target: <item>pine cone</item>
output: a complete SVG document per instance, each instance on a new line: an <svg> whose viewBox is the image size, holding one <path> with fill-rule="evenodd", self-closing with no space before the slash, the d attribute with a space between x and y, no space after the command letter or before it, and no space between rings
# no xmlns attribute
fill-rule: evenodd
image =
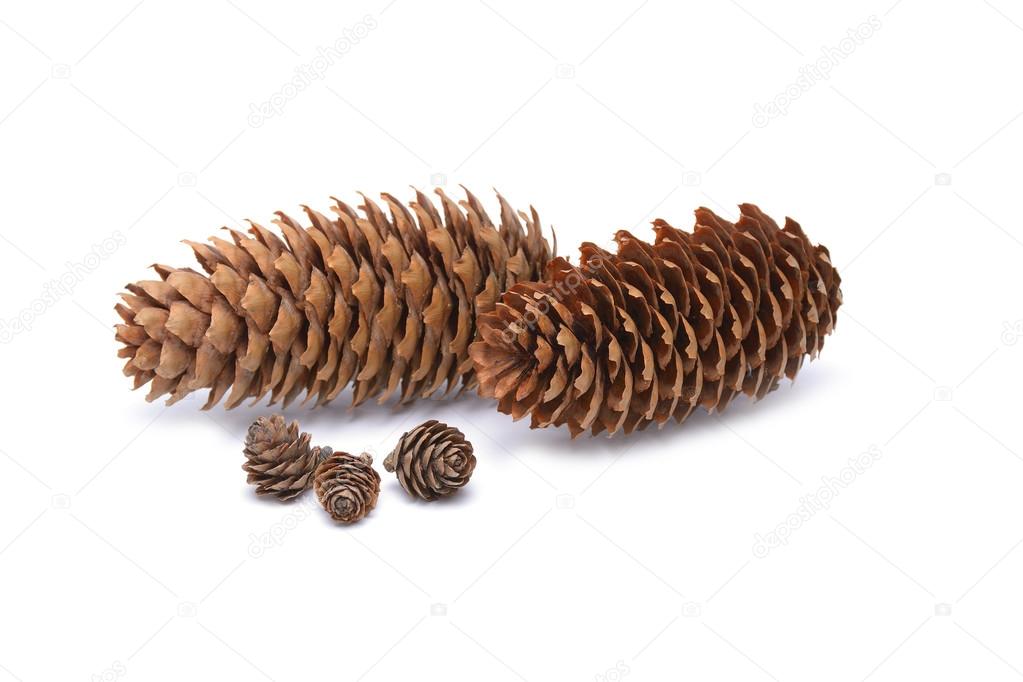
<svg viewBox="0 0 1023 682"><path fill-rule="evenodd" d="M480 339L470 347L483 395L499 399L499 409L517 419L530 413L532 428L566 424L573 434L630 431L673 418L681 423L698 404L710 411L723 409L739 391L759 399L777 387L782 376L794 378L807 355L815 358L835 324L835 314L842 301L839 277L824 246L813 246L797 223L788 218L783 229L753 205L742 204L740 220L734 225L704 208L698 209L693 234L676 229L660 219L654 222L656 237L653 246L622 230L616 234L616 255L587 242L581 248L581 267L576 268L560 257L551 262L545 282L516 284L492 311L479 317Z"/></svg>
<svg viewBox="0 0 1023 682"><path fill-rule="evenodd" d="M312 475L319 460L328 453L321 453L320 447L310 447L310 437L308 433L300 433L297 420L286 425L284 416L277 414L269 417L259 417L249 427L245 443L244 453L247 459L242 468L248 473L247 482L256 485L256 493L260 495L273 495L284 501L295 497L305 491L312 484Z"/></svg>
<svg viewBox="0 0 1023 682"><path fill-rule="evenodd" d="M409 211L390 195L382 194L391 216L367 198L359 213L337 199L335 221L305 207L311 226L304 228L282 212L275 215L284 240L253 222L248 235L229 228L230 240L211 236L209 245L188 241L205 273L155 264L159 279L130 284L116 308L124 323L117 325L116 339L124 344L118 355L128 360L123 370L137 388L151 382L148 401L169 393L168 405L180 400L194 390L210 388L206 410L228 395L225 407L233 408L249 397L256 403L269 393L271 405L281 399L285 407L303 392L318 405L327 403L352 383L354 405L377 396L381 403L398 392L401 402L476 386L468 346L476 335L475 315L492 310L499 295L515 282L540 278L551 253L535 210L517 215L500 195L501 219L497 229L470 192L460 206L439 190L444 218L428 198L418 191Z"/></svg>
<svg viewBox="0 0 1023 682"><path fill-rule="evenodd" d="M471 476L476 464L472 446L461 431L436 420L430 420L405 433L391 453L384 460L384 468L389 472L397 472L398 482L409 494L428 500L449 495L466 484Z"/></svg>
<svg viewBox="0 0 1023 682"><path fill-rule="evenodd" d="M375 507L380 488L380 476L372 467L372 458L364 452L359 458L343 452L334 452L321 462L315 471L314 484L315 493L321 504L334 520L346 524L353 523L363 518Z"/></svg>

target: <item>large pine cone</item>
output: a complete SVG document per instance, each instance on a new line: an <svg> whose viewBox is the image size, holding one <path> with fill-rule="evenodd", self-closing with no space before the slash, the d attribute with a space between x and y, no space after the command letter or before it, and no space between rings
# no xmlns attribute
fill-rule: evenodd
<svg viewBox="0 0 1023 682"><path fill-rule="evenodd" d="M247 433L244 451L246 461L242 468L248 473L247 482L256 485L256 493L260 495L273 495L282 500L288 500L304 492L312 483L312 475L322 454L320 447L310 447L310 435L300 431L297 420L287 424L283 416L278 414L267 417L260 417L251 424Z"/></svg>
<svg viewBox="0 0 1023 682"><path fill-rule="evenodd" d="M476 314L492 310L500 294L516 282L540 278L551 255L535 210L517 215L499 194L501 225L496 228L471 192L460 206L438 189L444 217L422 192L407 209L390 195L382 194L390 215L366 197L361 215L340 200L334 207L336 221L305 207L311 226L305 228L281 212L275 220L285 239L252 222L248 235L229 228L231 240L210 237L211 245L188 242L205 272L154 265L159 279L130 284L116 308L124 323L117 326L116 337L123 345L118 355L128 360L123 370L137 388L151 382L148 401L169 393L168 405L182 399L192 391L210 388L206 410L228 395L225 405L230 409L250 397L256 402L269 393L271 405L281 399L285 407L303 392L318 405L329 402L351 383L355 405L376 396L382 403L397 392L402 402L477 384L467 350L476 333Z"/></svg>
<svg viewBox="0 0 1023 682"><path fill-rule="evenodd" d="M342 452L333 452L318 465L314 479L314 491L321 504L334 520L346 524L353 523L363 518L375 507L380 489L380 476L372 467L372 457L365 453L358 457Z"/></svg>
<svg viewBox="0 0 1023 682"><path fill-rule="evenodd" d="M483 395L499 399L499 409L517 419L530 413L532 428L566 424L572 434L629 431L673 419L681 423L697 405L721 411L739 391L759 399L777 387L782 377L794 378L807 355L815 358L835 324L835 314L842 301L839 277L824 246L813 246L797 223L788 218L783 229L754 205L742 204L740 220L734 225L705 208L698 209L692 235L658 220L654 222L656 237L653 246L622 230L616 234L616 255L587 242L581 248L581 268L557 257L550 265L546 282L517 284L504 296L494 311L480 317L481 339L470 347Z"/></svg>
<svg viewBox="0 0 1023 682"><path fill-rule="evenodd" d="M389 472L396 472L399 483L409 494L428 500L449 495L466 484L473 473L476 463L472 445L465 438L461 431L436 420L430 420L405 433L391 453L384 459L384 468Z"/></svg>

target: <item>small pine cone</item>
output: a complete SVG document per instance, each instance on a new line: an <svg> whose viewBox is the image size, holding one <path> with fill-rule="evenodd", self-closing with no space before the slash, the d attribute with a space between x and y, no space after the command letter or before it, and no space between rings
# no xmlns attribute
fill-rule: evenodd
<svg viewBox="0 0 1023 682"><path fill-rule="evenodd" d="M358 457L342 452L333 452L322 461L316 469L314 479L314 491L321 504L334 520L346 524L353 523L363 518L375 507L380 489L380 476L372 467L372 457L365 453Z"/></svg>
<svg viewBox="0 0 1023 682"><path fill-rule="evenodd" d="M247 460L242 467L248 473L247 482L256 485L256 493L260 495L273 495L284 501L295 497L305 491L312 484L312 475L319 460L324 456L319 447L310 447L310 437L308 433L300 433L297 420L287 425L283 416L276 414L269 417L260 417L249 426L244 451Z"/></svg>
<svg viewBox="0 0 1023 682"><path fill-rule="evenodd" d="M384 468L389 472L396 472L400 484L408 493L426 500L432 500L449 495L466 484L473 473L476 463L472 446L458 429L432 419L405 433L391 453L384 459Z"/></svg>
<svg viewBox="0 0 1023 682"><path fill-rule="evenodd" d="M209 244L187 241L204 272L155 264L156 278L127 285L116 310L123 322L115 328L125 372L137 389L149 383L148 401L167 395L169 405L193 392L209 388L205 410L223 400L229 410L245 401L289 404L301 395L318 406L330 402L350 385L354 405L375 397L381 404L393 396L401 403L476 387L468 346L476 336L476 314L492 310L500 294L516 282L540 279L551 252L534 210L516 213L499 194L500 218L495 225L476 197L467 191L465 200L457 203L438 189L440 207L419 191L408 209L389 194L383 194L384 208L365 197L359 211L337 200L334 219L306 207L308 227L280 212L275 221L284 238L253 222L247 233L228 228L229 238L211 237Z"/></svg>
<svg viewBox="0 0 1023 682"><path fill-rule="evenodd" d="M798 223L788 218L782 228L753 204L742 204L740 219L734 224L703 208L696 210L696 225L691 234L656 219L653 245L621 230L616 234L616 254L589 243L582 244L579 268L558 257L550 263L545 282L518 284L504 295L494 311L479 317L480 337L470 348L483 396L498 398L499 410L517 419L530 414L532 428L566 424L572 435L629 432L673 419L680 423L699 405L710 411L720 411L740 392L760 400L778 386L782 378L794 379L806 357L814 358L833 329L842 300L841 279L825 247L811 243Z"/></svg>

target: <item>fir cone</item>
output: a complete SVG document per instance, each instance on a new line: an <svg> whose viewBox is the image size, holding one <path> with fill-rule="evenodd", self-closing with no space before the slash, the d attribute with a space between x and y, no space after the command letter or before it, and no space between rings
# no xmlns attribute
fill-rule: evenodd
<svg viewBox="0 0 1023 682"><path fill-rule="evenodd" d="M249 427L246 438L244 452L246 460L242 468L248 473L247 482L256 485L256 493L260 495L273 495L284 501L295 497L305 491L312 483L312 475L319 460L329 454L329 447L323 453L319 447L310 447L310 437L308 433L300 433L297 420L287 425L283 416L276 414L269 417L259 417Z"/></svg>
<svg viewBox="0 0 1023 682"><path fill-rule="evenodd" d="M253 222L248 235L227 227L231 239L210 238L210 245L187 241L205 272L153 265L159 279L128 284L116 309L124 323L117 325L116 337L123 345L118 354L127 360L124 370L138 388L150 382L148 401L169 393L168 405L199 389L211 389L204 410L225 399L229 409L249 398L287 405L303 393L318 405L331 401L352 384L354 405L375 397L382 403L395 394L401 402L477 385L467 347L476 335L475 315L492 310L499 295L514 283L540 278L551 253L535 210L517 215L499 194L500 225L496 227L471 192L459 205L438 189L443 214L419 191L409 210L387 193L382 196L390 215L366 197L360 213L336 199L336 220L304 207L311 225L307 228L280 212L275 220L285 239Z"/></svg>
<svg viewBox="0 0 1023 682"><path fill-rule="evenodd" d="M346 524L353 523L363 518L375 507L380 488L380 476L372 467L372 458L366 453L356 457L344 452L333 452L320 463L315 472L314 483L315 494L323 507L335 521Z"/></svg>
<svg viewBox="0 0 1023 682"><path fill-rule="evenodd" d="M532 428L566 424L572 434L631 431L674 419L680 423L700 404L709 411L722 410L740 391L759 400L777 387L782 377L794 378L806 357L815 358L833 327L842 298L839 277L824 246L813 246L797 223L788 218L783 229L752 204L742 204L740 220L734 225L704 208L698 209L693 233L681 231L660 220L653 222L656 238L651 245L622 230L616 234L617 254L587 243L581 247L581 268L559 258L551 262L545 282L516 284L493 310L479 318L480 339L470 347L483 395L499 399L499 409L517 419L530 414Z"/></svg>
<svg viewBox="0 0 1023 682"><path fill-rule="evenodd" d="M436 420L430 420L403 434L396 446L384 461L384 468L389 472L396 472L399 483L408 493L428 501L449 495L466 484L473 473L476 463L472 445L465 438L461 431Z"/></svg>

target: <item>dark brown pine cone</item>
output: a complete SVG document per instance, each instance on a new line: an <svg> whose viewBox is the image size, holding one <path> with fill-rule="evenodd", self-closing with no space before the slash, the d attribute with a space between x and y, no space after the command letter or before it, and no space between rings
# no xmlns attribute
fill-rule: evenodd
<svg viewBox="0 0 1023 682"><path fill-rule="evenodd" d="M322 461L316 469L313 486L315 493L321 504L334 520L346 524L353 523L363 518L375 507L380 489L380 476L372 467L372 457L365 453L358 457L342 452L333 452Z"/></svg>
<svg viewBox="0 0 1023 682"><path fill-rule="evenodd" d="M834 328L837 310L842 303L841 280L825 247L812 244L797 222L787 218L782 228L753 204L742 204L740 219L734 224L703 208L696 211L696 226L690 233L655 220L655 241L651 245L622 230L616 234L617 253L611 253L591 243L582 244L579 268L558 257L549 264L546 282L515 284L493 310L476 320L481 333L470 349L483 395L499 400L499 410L517 419L530 414L532 428L567 425L572 435L626 432L673 420L681 423L699 405L710 411L720 411L739 393L760 399L776 388L783 378L793 379L806 359L815 357Z"/></svg>
<svg viewBox="0 0 1023 682"><path fill-rule="evenodd" d="M390 472L396 472L400 484L409 494L428 500L449 495L466 484L473 473L476 463L472 445L465 438L462 432L441 422L430 420L403 434L395 448L384 460L384 468Z"/></svg>
<svg viewBox="0 0 1023 682"><path fill-rule="evenodd" d="M256 485L256 493L260 495L273 495L283 501L291 499L305 491L312 484L312 475L321 456L327 456L319 447L310 447L310 436L306 433L300 433L297 420L287 424L283 416L276 414L269 417L260 417L249 426L244 451L246 460L242 468L248 473L247 482Z"/></svg>

